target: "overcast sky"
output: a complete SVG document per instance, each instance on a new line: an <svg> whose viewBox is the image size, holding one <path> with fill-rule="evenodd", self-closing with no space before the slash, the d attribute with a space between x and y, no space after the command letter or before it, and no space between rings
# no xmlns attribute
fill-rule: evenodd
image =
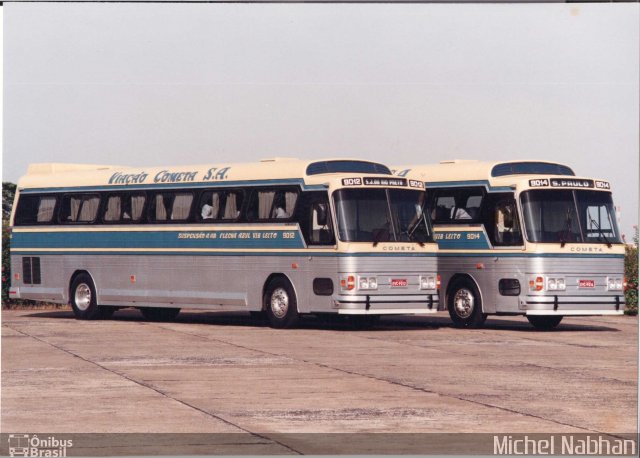
<svg viewBox="0 0 640 458"><path fill-rule="evenodd" d="M639 4L414 5L260 4L4 4L4 131L3 180L16 181L31 162L81 162L141 166L254 160L277 155L307 158L345 155L403 164L438 161L453 158L500 159L537 158L569 163L579 175L600 177L613 181L614 198L622 210L622 230L629 240L638 217L639 67Z"/></svg>

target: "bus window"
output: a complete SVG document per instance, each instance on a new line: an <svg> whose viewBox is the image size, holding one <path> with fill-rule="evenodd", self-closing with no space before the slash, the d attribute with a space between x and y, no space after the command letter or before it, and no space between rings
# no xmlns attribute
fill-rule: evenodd
<svg viewBox="0 0 640 458"><path fill-rule="evenodd" d="M581 217L581 224L583 228L585 242L601 242L620 243L617 226L615 219L615 211L611 197L611 194L600 192L583 190L579 190L575 192Z"/></svg>
<svg viewBox="0 0 640 458"><path fill-rule="evenodd" d="M106 206L103 220L108 223L129 222L139 221L141 219L145 200L145 196L142 194L120 194L116 195L109 195L106 202Z"/></svg>
<svg viewBox="0 0 640 458"><path fill-rule="evenodd" d="M55 205L57 200L54 196L45 197L26 195L20 197L19 200L16 212L15 223L17 225L26 225L51 222L53 218Z"/></svg>
<svg viewBox="0 0 640 458"><path fill-rule="evenodd" d="M63 198L61 211L60 214L60 223L77 222L91 222L95 221L100 201L99 195L68 195Z"/></svg>
<svg viewBox="0 0 640 458"><path fill-rule="evenodd" d="M193 193L157 193L151 203L151 221L184 221L188 220L193 199Z"/></svg>
<svg viewBox="0 0 640 458"><path fill-rule="evenodd" d="M450 221L455 207L455 198L451 195L444 196L440 196L436 197L432 213L432 217L433 221L438 223L443 222Z"/></svg>
<svg viewBox="0 0 640 458"><path fill-rule="evenodd" d="M335 239L327 194L322 192L303 192L300 197L300 203L296 211L298 221L307 245L335 245Z"/></svg>
<svg viewBox="0 0 640 458"><path fill-rule="evenodd" d="M239 218L241 211L243 199L244 194L240 191L232 191L225 194L224 212L221 219L228 220L236 220Z"/></svg>
<svg viewBox="0 0 640 458"><path fill-rule="evenodd" d="M483 192L482 188L464 188L460 189L444 189L436 190L432 214L432 220L436 223L450 222L469 223L478 223L481 215L481 208L483 196Z"/></svg>
<svg viewBox="0 0 640 458"><path fill-rule="evenodd" d="M190 193L177 193L174 198L172 207L171 212L171 219L177 221L184 221L188 219L190 214L191 205L193 200L193 195Z"/></svg>
<svg viewBox="0 0 640 458"><path fill-rule="evenodd" d="M289 219L293 216L298 194L295 190L271 189L268 190L259 190L253 193L250 201L247 218L251 221L256 220Z"/></svg>
<svg viewBox="0 0 640 458"><path fill-rule="evenodd" d="M485 227L491 239L492 244L498 246L517 246L522 245L523 241L519 222L517 214L515 200L512 198L504 198L501 200L490 199L488 205L488 212L490 217ZM491 215L491 208L493 208L493 212Z"/></svg>

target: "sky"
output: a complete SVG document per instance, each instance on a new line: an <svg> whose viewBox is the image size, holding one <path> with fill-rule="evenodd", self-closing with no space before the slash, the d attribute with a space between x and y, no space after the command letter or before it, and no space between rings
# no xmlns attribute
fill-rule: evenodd
<svg viewBox="0 0 640 458"><path fill-rule="evenodd" d="M16 181L33 162L71 162L140 166L238 162L277 156L312 158L343 156L365 158L391 164L431 163L454 158L490 160L540 159L570 164L578 175L597 177L612 181L614 200L620 208L621 229L630 241L638 216L640 6L636 4L354 4L124 4L4 3L4 99L3 180Z"/></svg>

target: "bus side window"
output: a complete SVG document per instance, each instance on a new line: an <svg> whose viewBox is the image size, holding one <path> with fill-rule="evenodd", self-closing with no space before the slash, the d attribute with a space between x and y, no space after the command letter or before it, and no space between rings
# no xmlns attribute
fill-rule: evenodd
<svg viewBox="0 0 640 458"><path fill-rule="evenodd" d="M104 218L104 222L115 222L121 220L122 207L121 203L122 199L120 195L113 195L108 197L107 202Z"/></svg>
<svg viewBox="0 0 640 458"><path fill-rule="evenodd" d="M304 237L308 245L335 245L335 239L327 194L322 192L305 192L300 195L299 199L301 202L296 208L297 219L300 225Z"/></svg>
<svg viewBox="0 0 640 458"><path fill-rule="evenodd" d="M200 219L202 220L217 219L219 216L221 205L220 192L203 192L200 202Z"/></svg>
<svg viewBox="0 0 640 458"><path fill-rule="evenodd" d="M18 202L15 219L15 225L24 225L48 223L52 221L57 200L56 196L50 196L44 197L28 195L21 195Z"/></svg>
<svg viewBox="0 0 640 458"><path fill-rule="evenodd" d="M438 223L451 221L455 206L455 198L451 195L440 195L435 198L435 200L432 212L432 218L434 222Z"/></svg>
<svg viewBox="0 0 640 458"><path fill-rule="evenodd" d="M491 223L493 227L487 228L492 236L492 244L499 246L507 246L522 245L523 241L519 223L517 215L515 201L512 199L504 199L496 202L494 206L493 217Z"/></svg>
<svg viewBox="0 0 640 458"><path fill-rule="evenodd" d="M176 221L185 221L189 219L190 213L191 208L193 200L193 193L176 193L173 199L171 210L171 220Z"/></svg>
<svg viewBox="0 0 640 458"><path fill-rule="evenodd" d="M132 222L138 222L142 217L145 200L144 194L130 194L121 194L109 195L106 200L103 219L107 223Z"/></svg>
<svg viewBox="0 0 640 458"><path fill-rule="evenodd" d="M224 193L224 212L222 215L222 220L236 220L239 218L242 206L244 194L240 191L232 191ZM223 200L221 197L221 202Z"/></svg>
<svg viewBox="0 0 640 458"><path fill-rule="evenodd" d="M95 221L100 201L100 197L97 195L85 195L80 194L76 195L70 195L64 196L60 216L60 223L79 222L91 222Z"/></svg>

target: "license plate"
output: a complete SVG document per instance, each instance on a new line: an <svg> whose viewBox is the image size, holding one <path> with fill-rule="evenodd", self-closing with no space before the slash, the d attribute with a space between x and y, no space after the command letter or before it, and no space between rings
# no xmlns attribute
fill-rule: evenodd
<svg viewBox="0 0 640 458"><path fill-rule="evenodd" d="M579 288L594 288L595 286L595 281L593 280L579 280Z"/></svg>
<svg viewBox="0 0 640 458"><path fill-rule="evenodd" d="M391 287L404 287L408 286L408 280L406 279L391 279Z"/></svg>

